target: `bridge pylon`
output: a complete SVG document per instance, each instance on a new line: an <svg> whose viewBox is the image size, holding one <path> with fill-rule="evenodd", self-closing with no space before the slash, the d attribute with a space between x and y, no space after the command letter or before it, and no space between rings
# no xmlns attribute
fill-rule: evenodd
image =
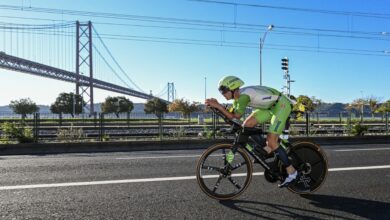
<svg viewBox="0 0 390 220"><path fill-rule="evenodd" d="M86 103L86 110L92 115L94 112L93 79L93 70L92 47L92 24L90 20L86 23L81 23L78 21L76 21L76 94L81 95ZM80 79L79 75L89 75L90 80L86 83L82 83Z"/></svg>
<svg viewBox="0 0 390 220"><path fill-rule="evenodd" d="M175 98L175 89L174 84L173 82L169 83L168 81L168 102L173 102Z"/></svg>

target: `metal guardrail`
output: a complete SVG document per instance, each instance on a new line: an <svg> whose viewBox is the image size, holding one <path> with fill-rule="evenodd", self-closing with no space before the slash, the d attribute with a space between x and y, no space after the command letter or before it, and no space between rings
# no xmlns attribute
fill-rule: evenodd
<svg viewBox="0 0 390 220"><path fill-rule="evenodd" d="M32 129L35 141L56 140L61 136L66 139L88 140L103 141L108 139L151 138L167 139L176 138L202 136L215 139L218 135L217 128L225 127L229 126L220 120L217 116L210 113L202 113L192 114L192 119L184 119L179 113L171 114L167 114L159 121L156 116L150 114L148 117L141 117L143 114L120 114L118 118L115 114L78 115L76 118L67 117L70 115L46 114L41 114L37 113L33 115L29 115L23 120L27 127ZM306 114L305 120L293 121L290 130L290 134L294 136L339 136L348 135L351 128L351 121L358 122L358 119L344 118L346 119L328 123L322 122L318 124L316 119L312 121L310 115ZM368 133L379 134L384 134L389 132L388 119L388 113L384 119L378 118L375 122L371 119L361 123L368 126ZM16 117L0 118L0 124L7 122L16 122L17 124L21 122L21 115L11 115ZM0 135L3 133L0 128Z"/></svg>

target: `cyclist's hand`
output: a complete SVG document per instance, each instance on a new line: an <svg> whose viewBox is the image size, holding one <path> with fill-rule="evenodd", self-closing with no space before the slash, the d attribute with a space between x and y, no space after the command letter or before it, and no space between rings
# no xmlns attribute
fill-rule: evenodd
<svg viewBox="0 0 390 220"><path fill-rule="evenodd" d="M216 99L212 98L209 98L211 99L206 99L205 101L205 105L215 108L216 108L221 105L219 103Z"/></svg>

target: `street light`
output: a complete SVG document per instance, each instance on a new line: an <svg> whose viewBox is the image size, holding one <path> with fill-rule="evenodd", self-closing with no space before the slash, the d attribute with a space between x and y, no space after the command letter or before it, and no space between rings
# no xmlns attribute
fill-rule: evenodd
<svg viewBox="0 0 390 220"><path fill-rule="evenodd" d="M264 43L266 37L268 32L272 30L274 27L275 26L271 24L267 27L267 31L264 34L262 38L260 38L260 59L259 57L260 61L260 86L262 86L262 50Z"/></svg>

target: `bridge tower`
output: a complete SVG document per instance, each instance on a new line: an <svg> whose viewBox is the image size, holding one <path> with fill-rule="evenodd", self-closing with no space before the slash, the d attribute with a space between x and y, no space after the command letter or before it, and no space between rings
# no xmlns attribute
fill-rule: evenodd
<svg viewBox="0 0 390 220"><path fill-rule="evenodd" d="M168 81L168 102L173 102L175 98L175 91L174 84L173 82L169 83Z"/></svg>
<svg viewBox="0 0 390 220"><path fill-rule="evenodd" d="M84 23L80 23L78 20L76 23L76 94L82 96L85 100L87 104L85 108L89 111L90 115L94 113L93 88L93 70L92 47L92 25L91 21ZM79 75L84 75L88 76L89 74L90 79L88 83L81 83Z"/></svg>

